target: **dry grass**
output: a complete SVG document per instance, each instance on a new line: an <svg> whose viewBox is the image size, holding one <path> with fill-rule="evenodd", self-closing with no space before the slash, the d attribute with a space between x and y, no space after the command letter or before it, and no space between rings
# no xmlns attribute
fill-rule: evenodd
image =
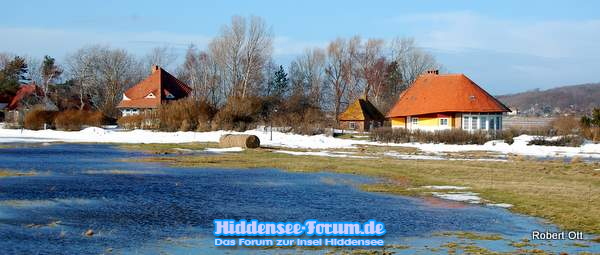
<svg viewBox="0 0 600 255"><path fill-rule="evenodd" d="M0 169L0 178L3 177L23 176L32 176L36 174L32 172L24 172L26 173L21 172L17 172L6 170Z"/></svg>
<svg viewBox="0 0 600 255"><path fill-rule="evenodd" d="M600 171L595 171L599 164L569 163L554 161L511 160L507 162L400 160L385 157L374 159L335 158L310 156L301 156L273 153L268 149L255 149L238 153L194 156L164 157L141 159L147 161L171 163L177 166L188 167L232 168L277 168L286 170L303 172L326 171L381 177L387 181L383 183L363 186L366 191L393 193L407 195L424 195L418 190L413 188L425 185L451 185L472 187L473 191L480 193L483 198L498 203L514 204L513 211L547 219L565 229L585 231L591 233L600 234Z"/></svg>

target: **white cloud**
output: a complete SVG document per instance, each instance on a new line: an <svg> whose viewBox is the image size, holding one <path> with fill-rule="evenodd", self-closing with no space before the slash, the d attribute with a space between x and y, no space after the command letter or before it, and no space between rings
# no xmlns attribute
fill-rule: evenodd
<svg viewBox="0 0 600 255"><path fill-rule="evenodd" d="M392 22L418 26L421 30L415 32L415 36L423 46L441 50L456 51L472 49L530 55L549 58L587 58L600 56L600 48L596 45L600 38L600 19L588 20L513 20L497 18L466 11L461 12L432 13L411 15L395 18Z"/></svg>

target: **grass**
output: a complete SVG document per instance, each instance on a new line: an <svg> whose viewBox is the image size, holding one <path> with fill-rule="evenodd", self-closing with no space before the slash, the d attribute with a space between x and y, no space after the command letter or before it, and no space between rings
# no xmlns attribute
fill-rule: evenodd
<svg viewBox="0 0 600 255"><path fill-rule="evenodd" d="M23 176L32 176L36 174L32 172L24 172L26 173L21 172L17 172L6 170L0 169L0 178L5 177Z"/></svg>
<svg viewBox="0 0 600 255"><path fill-rule="evenodd" d="M235 168L276 168L289 171L304 172L327 171L341 173L356 174L382 178L383 182L375 184L363 185L362 189L373 192L382 192L406 195L427 195L417 188L424 185L451 185L472 187L471 191L479 193L484 199L499 203L507 203L515 205L510 209L516 212L544 218L564 229L583 231L600 235L600 171L595 171L599 164L569 163L557 161L512 160L506 162L468 161L400 160L388 157L372 159L338 158L311 156L297 156L272 152L268 149L244 150L240 153L228 153L209 155L186 155L175 157L154 157L137 160L168 163L182 167ZM388 149L380 147L361 147L360 154L370 154ZM132 147L143 150L156 148L167 149L172 145L136 145ZM177 143L176 147L185 146ZM390 147L389 149L402 149Z"/></svg>

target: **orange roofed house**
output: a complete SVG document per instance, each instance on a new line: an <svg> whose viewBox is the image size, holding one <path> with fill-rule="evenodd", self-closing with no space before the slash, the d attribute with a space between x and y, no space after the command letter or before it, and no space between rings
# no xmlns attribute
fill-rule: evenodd
<svg viewBox="0 0 600 255"><path fill-rule="evenodd" d="M382 126L385 118L381 112L372 104L364 97L358 99L351 105L342 113L338 117L340 124L340 128L348 130L353 130L361 132L368 131L372 128L374 128Z"/></svg>
<svg viewBox="0 0 600 255"><path fill-rule="evenodd" d="M456 128L470 131L481 130L502 130L502 116L504 112L511 112L508 108L463 74L440 74L435 70L419 76L413 84L408 89L401 93L397 102L388 113L386 117L390 118L392 127L399 128L416 129L432 131Z"/></svg>
<svg viewBox="0 0 600 255"><path fill-rule="evenodd" d="M145 79L129 89L123 94L123 98L117 107L121 110L123 116L138 114L146 110L150 110L157 109L161 104L187 97L191 93L191 88L158 66L152 65L152 73Z"/></svg>

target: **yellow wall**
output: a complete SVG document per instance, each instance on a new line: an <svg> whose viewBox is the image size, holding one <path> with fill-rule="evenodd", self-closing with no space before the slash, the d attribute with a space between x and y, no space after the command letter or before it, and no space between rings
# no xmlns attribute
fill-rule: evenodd
<svg viewBox="0 0 600 255"><path fill-rule="evenodd" d="M456 121L462 120L459 118L454 118L453 116L443 117L427 116L421 115L423 116L413 116L418 117L419 121L419 126L425 128L434 128L439 127L440 119L444 118L448 118L448 127L451 128L456 127L460 127L460 123ZM406 127L406 117L397 117L395 118L391 118L391 123L392 127Z"/></svg>
<svg viewBox="0 0 600 255"><path fill-rule="evenodd" d="M439 125L439 119L435 117L418 117L419 120L418 123L419 126L428 127L435 127Z"/></svg>
<svg viewBox="0 0 600 255"><path fill-rule="evenodd" d="M392 127L406 127L406 118L404 117L399 117L397 118L391 118L391 123Z"/></svg>

